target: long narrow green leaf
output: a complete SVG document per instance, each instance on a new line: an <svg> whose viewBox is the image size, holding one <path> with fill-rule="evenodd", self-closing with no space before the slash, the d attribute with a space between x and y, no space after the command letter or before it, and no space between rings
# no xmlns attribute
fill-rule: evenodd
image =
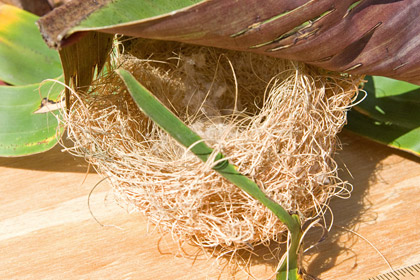
<svg viewBox="0 0 420 280"><path fill-rule="evenodd" d="M0 5L0 79L12 85L26 85L39 83L45 79L59 77L62 73L61 63L57 51L48 48L43 40L35 23L38 17L25 11L9 5Z"/></svg>
<svg viewBox="0 0 420 280"><path fill-rule="evenodd" d="M367 77L367 82L364 88L368 94L365 100L349 112L347 129L375 141L419 155L420 155L420 87L415 85L404 82L383 77Z"/></svg>
<svg viewBox="0 0 420 280"><path fill-rule="evenodd" d="M141 110L164 130L181 144L189 149L204 162L208 162L213 151L202 139L178 118L173 114L157 99L145 88L126 70L120 69L117 72L123 80L134 100ZM301 231L300 221L298 216L289 214L285 209L267 196L259 187L256 183L237 171L236 167L232 164L219 153L214 159L214 165L213 169L226 179L240 188L259 201L274 213L288 228L292 237L289 253L282 266L277 277L280 280L295 280L299 279L297 257L302 232Z"/></svg>
<svg viewBox="0 0 420 280"><path fill-rule="evenodd" d="M144 113L160 126L164 130L181 144L188 148L204 162L207 162L213 151L201 138L172 113L145 88L126 70L120 69L116 71L122 78L134 100ZM260 201L276 214L282 222L283 222L289 227L293 228L295 223L287 211L272 200L259 188L257 184L237 171L234 165L229 163L227 159L223 159L223 155L219 153L214 160L217 164L212 168L224 177L245 191L252 196Z"/></svg>
<svg viewBox="0 0 420 280"><path fill-rule="evenodd" d="M56 108L62 105L61 101L57 100L58 96L63 89L62 85L51 82L45 82L38 91L39 84L24 86L0 86L0 156L19 156L42 152L52 148L57 142L64 130L57 130L57 118L53 114ZM42 103L47 103L46 101L50 102L42 107Z"/></svg>

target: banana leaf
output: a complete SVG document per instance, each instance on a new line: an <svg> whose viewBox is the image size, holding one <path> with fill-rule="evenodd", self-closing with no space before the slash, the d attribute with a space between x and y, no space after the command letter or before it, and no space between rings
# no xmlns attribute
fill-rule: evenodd
<svg viewBox="0 0 420 280"><path fill-rule="evenodd" d="M60 59L57 51L49 49L44 42L35 23L39 17L13 6L5 5L1 5L0 10L0 79L12 85L25 85L37 83L49 78L54 78L62 75L62 71Z"/></svg>
<svg viewBox="0 0 420 280"><path fill-rule="evenodd" d="M62 73L60 59L57 51L49 49L45 44L35 24L38 17L15 7L7 5L0 5L0 79L11 85L0 85L0 156L19 156L42 152L51 148L56 144L63 131L58 128L58 120L52 113L64 105L59 96L63 89L63 85L53 82L40 83L46 79L59 77Z"/></svg>
<svg viewBox="0 0 420 280"><path fill-rule="evenodd" d="M189 43L257 53L305 62L330 70L355 74L379 75L420 84L420 41L416 38L420 31L420 22L418 18L420 11L420 1L414 0L327 0L323 1L309 0L209 0L205 1L193 0L99 0L93 1L73 0L41 18L38 23L44 38L51 47L62 48L75 41L89 31L124 34L132 36L156 39L178 41Z"/></svg>
<svg viewBox="0 0 420 280"><path fill-rule="evenodd" d="M354 74L381 75L420 84L420 42L417 38L420 31L420 0L366 0L362 1L348 0L335 1L281 0L215 0L211 1L189 0L142 0L104 0L92 1L74 0L39 19L38 24L45 40L49 46L61 49L61 54L67 58L64 64L64 71L67 75L66 81L85 79L75 86L88 86L90 74L105 59L106 51L84 57L96 57L91 62L85 62L81 68L75 61L82 61L80 50L75 56L76 50L88 49L92 40L87 39L92 33L103 32L111 34L118 33L138 37L176 41L243 51L247 51L309 63L326 69ZM420 150L416 142L420 137L415 117L404 116L404 109L417 111L415 94L408 84L374 76L366 86L370 96L350 113L348 129L382 143L416 153ZM384 104L397 105L389 107Z"/></svg>
<svg viewBox="0 0 420 280"><path fill-rule="evenodd" d="M47 82L42 85L37 84L24 86L0 86L0 156L20 156L43 152L53 147L63 132L63 129L58 127L58 121L56 116L51 112L63 106L62 101L54 101L63 90L63 86L54 82Z"/></svg>
<svg viewBox="0 0 420 280"><path fill-rule="evenodd" d="M396 148L420 155L420 87L409 83L382 77L375 77L368 77L364 89L367 93L366 99L348 113L348 124L346 128L353 132L370 139L390 146Z"/></svg>

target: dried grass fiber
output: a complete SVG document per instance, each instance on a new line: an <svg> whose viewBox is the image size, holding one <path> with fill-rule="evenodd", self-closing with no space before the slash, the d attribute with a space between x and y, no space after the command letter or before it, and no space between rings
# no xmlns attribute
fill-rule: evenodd
<svg viewBox="0 0 420 280"><path fill-rule="evenodd" d="M337 145L337 134L346 122L346 112L356 97L361 78L329 72L300 63L257 55L182 44L138 39L124 44L125 49L114 58L114 65L127 69L180 118L202 137L213 148L223 153L244 174L255 180L264 191L287 210L299 213L302 223L315 217L322 217L332 196L348 196L351 187L337 177L337 166L333 158ZM119 77L111 73L95 81L94 90L88 93L79 92L71 97L72 106L65 117L69 137L75 144L67 149L74 154L85 157L103 176L107 177L119 202L141 212L163 232L170 232L176 240L193 242L203 247L219 248L230 252L280 240L286 228L274 215L261 204L211 170L211 164L204 164L144 116L134 103Z"/></svg>

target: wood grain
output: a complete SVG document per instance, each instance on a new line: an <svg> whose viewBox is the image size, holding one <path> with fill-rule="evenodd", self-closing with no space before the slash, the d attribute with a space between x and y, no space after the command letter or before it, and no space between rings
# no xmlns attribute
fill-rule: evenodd
<svg viewBox="0 0 420 280"><path fill-rule="evenodd" d="M206 260L203 256L196 259L177 256L178 249L168 236L163 238L156 232L148 233L146 220L138 214L129 214L113 202L109 186L105 183L98 185L90 198L90 210L103 227L93 217L87 204L89 192L101 178L93 172L86 174L87 166L81 159L76 159L56 147L47 153L23 158L0 158L0 279L168 279L247 279L245 272L239 272L231 278L214 259ZM364 279L389 270L385 262L365 239L372 243L388 260L394 268L420 262L420 221L420 159L362 139L352 135L342 134L344 149L337 157L343 169L342 177L351 181L354 187L352 198L345 200L335 199L331 202L336 224L325 241L306 253L305 262L309 272L323 279ZM251 268L252 273L260 279L268 279L276 265L262 260ZM308 245L319 237L315 229L307 239ZM193 255L197 248L187 246L186 250ZM353 178L344 170L345 166L352 174Z"/></svg>

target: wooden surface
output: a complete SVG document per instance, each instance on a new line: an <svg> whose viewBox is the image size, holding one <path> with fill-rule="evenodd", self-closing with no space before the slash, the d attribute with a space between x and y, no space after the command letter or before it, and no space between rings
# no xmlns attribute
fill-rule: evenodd
<svg viewBox="0 0 420 280"><path fill-rule="evenodd" d="M86 175L86 165L83 160L74 158L56 148L46 153L22 158L0 158L0 279L218 279L233 279L223 272L223 267L210 260L187 258L176 256L177 246L167 238L162 239L155 233L147 233L147 224L139 214L129 214L115 204L110 196L109 187L106 183L100 184L94 191L90 200L92 213L104 226L99 225L92 216L87 205L89 192L101 178L93 172ZM420 262L420 159L364 140L352 135L343 134L341 138L345 148L337 158L342 167L346 166L353 178L344 170L341 175L353 183L354 191L351 198L346 200L334 199L331 204L335 218L335 225L327 240L307 252L305 259L307 270L321 279L364 279L389 270L385 262L367 241L373 244L395 268ZM274 268L274 264L262 261L254 265L251 271L260 279L267 279ZM247 279L243 272L239 272L234 279ZM317 236L315 231L307 240L314 240ZM195 248L187 247L192 253Z"/></svg>

